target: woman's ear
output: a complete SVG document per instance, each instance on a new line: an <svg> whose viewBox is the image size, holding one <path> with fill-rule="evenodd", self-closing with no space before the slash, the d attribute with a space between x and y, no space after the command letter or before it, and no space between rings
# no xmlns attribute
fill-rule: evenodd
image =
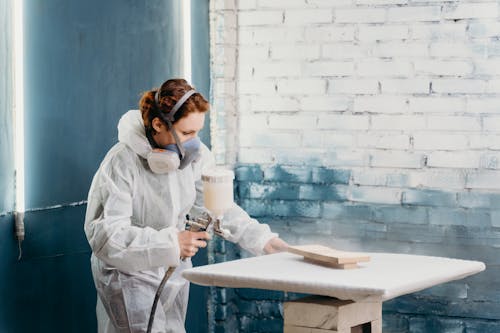
<svg viewBox="0 0 500 333"><path fill-rule="evenodd" d="M162 132L165 128L166 128L161 120L157 117L155 117L152 121L152 128L158 133Z"/></svg>

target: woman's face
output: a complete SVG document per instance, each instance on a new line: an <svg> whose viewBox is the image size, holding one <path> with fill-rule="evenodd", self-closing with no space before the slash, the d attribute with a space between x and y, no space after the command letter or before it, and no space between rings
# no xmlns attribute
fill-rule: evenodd
<svg viewBox="0 0 500 333"><path fill-rule="evenodd" d="M203 127L205 118L205 113L201 112L191 112L186 116L180 119L174 124L173 123L173 128L176 132L179 139L182 143L192 138L196 137ZM160 147L164 147L169 144L176 144L175 140L172 134L168 129L166 124L162 122L159 118L154 118L152 124L157 133L152 136L156 142Z"/></svg>

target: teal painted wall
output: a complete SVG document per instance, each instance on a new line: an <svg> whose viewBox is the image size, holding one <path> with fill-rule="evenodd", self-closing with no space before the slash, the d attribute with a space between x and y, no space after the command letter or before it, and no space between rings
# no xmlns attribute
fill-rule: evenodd
<svg viewBox="0 0 500 333"><path fill-rule="evenodd" d="M209 0L191 0L191 6L192 52L191 56L192 60L192 83L209 101L210 91L210 71L209 64L210 60L209 25ZM186 330L190 333L201 333L208 332L208 313L207 306L209 298L209 288L191 284L190 289L190 300L188 306L188 316L186 319ZM204 128L199 135L201 139L209 148L211 147L210 136L210 118L208 115L205 119L205 124ZM204 265L208 264L208 253L206 249L203 249L192 259L195 266Z"/></svg>
<svg viewBox="0 0 500 333"><path fill-rule="evenodd" d="M85 199L91 179L105 153L117 140L116 124L120 116L129 109L136 108L141 92L161 84L166 78L179 75L181 60L180 39L180 8L177 2L117 0L101 2L96 0L71 2L60 0L45 1L27 1L25 5L26 99L26 165L27 209L78 201Z"/></svg>
<svg viewBox="0 0 500 333"><path fill-rule="evenodd" d="M191 42L192 46L192 51L191 55L192 61L192 82L198 91L199 91L208 99L210 96L210 37L209 14L209 0L191 0L192 38ZM210 146L210 117L206 117L205 126L200 134L201 140Z"/></svg>
<svg viewBox="0 0 500 333"><path fill-rule="evenodd" d="M12 269L16 256L13 234L13 213L15 196L14 185L13 124L13 120L12 105L13 101L12 88L12 59L11 52L13 43L12 38L12 14L11 16L12 4L10 1L0 1L0 74L0 119L0 332L8 332L7 326L7 322L11 317L10 309L11 301L14 295L11 290L12 286L7 285L6 281L12 281Z"/></svg>
<svg viewBox="0 0 500 333"><path fill-rule="evenodd" d="M0 332L96 332L95 306L96 296L90 270L90 250L83 231L85 203L92 178L106 152L117 140L116 127L119 117L129 109L136 108L141 92L156 86L166 79L180 74L181 55L180 2L119 0L103 1L68 1L62 0L34 1L26 0L24 16L25 28L26 190L26 239L23 244L23 258L17 263L17 245L13 238L13 171L11 143L10 77L4 74L0 80L0 159L2 167L0 171L0 267ZM192 299L198 310L196 320L190 320L190 332L206 332L206 291L194 289ZM198 67L195 83L200 90L209 92L209 83L203 79L204 68ZM5 10L13 1L1 1L0 6L0 24L7 26L10 19ZM0 70L4 73L4 66L9 66L7 47L0 50ZM203 19L203 10L198 10L200 24L208 26L208 8ZM2 29L0 47L4 47L3 40L10 36L9 31ZM208 55L208 50L200 50L200 56Z"/></svg>

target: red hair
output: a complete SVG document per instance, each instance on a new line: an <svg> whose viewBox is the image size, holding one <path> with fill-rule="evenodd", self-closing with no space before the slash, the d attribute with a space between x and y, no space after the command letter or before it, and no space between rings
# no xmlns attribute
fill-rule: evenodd
<svg viewBox="0 0 500 333"><path fill-rule="evenodd" d="M170 112L179 99L187 92L194 89L185 79L170 79L163 83L159 89L144 92L139 102L139 106L146 129L151 129L151 121L158 115L157 112L163 113L166 115ZM185 102L176 113L174 117L173 123L193 112L205 112L209 110L209 103L200 93L196 92L191 96ZM158 106L155 100L155 94L159 93L159 104Z"/></svg>

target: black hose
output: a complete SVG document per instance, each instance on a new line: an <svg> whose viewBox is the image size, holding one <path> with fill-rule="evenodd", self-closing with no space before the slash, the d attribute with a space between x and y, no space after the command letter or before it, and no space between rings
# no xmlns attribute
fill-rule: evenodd
<svg viewBox="0 0 500 333"><path fill-rule="evenodd" d="M152 328L153 326L154 318L158 302L159 299L163 290L164 286L174 271L176 267L169 267L164 276L157 290L152 307L148 323L147 331L145 332L150 333L151 333Z"/></svg>
<svg viewBox="0 0 500 333"><path fill-rule="evenodd" d="M176 267L169 267L164 276L157 290L154 300L149 319L146 333L151 333L158 301L163 290L164 286L174 271ZM186 222L190 222L187 227L188 227L190 231L205 231L207 226L208 225L202 225L190 220L189 215L186 215ZM186 258L181 258L182 261Z"/></svg>

